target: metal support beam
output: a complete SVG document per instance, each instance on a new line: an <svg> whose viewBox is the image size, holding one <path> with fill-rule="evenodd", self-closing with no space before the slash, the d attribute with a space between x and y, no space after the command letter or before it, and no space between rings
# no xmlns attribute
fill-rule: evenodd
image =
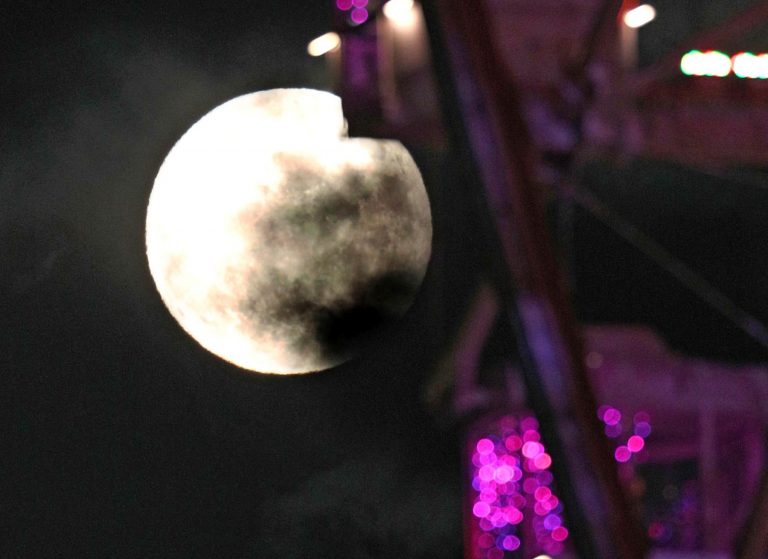
<svg viewBox="0 0 768 559"><path fill-rule="evenodd" d="M755 506L743 534L737 555L737 559L763 559L768 551L768 471L764 475L759 492L755 500Z"/></svg>
<svg viewBox="0 0 768 559"><path fill-rule="evenodd" d="M484 1L438 0L424 3L438 78L441 85L446 116L455 141L472 162L475 172L485 190L503 261L502 284L497 289L516 331L531 404L541 422L542 432L553 455L553 467L567 511L579 556L591 559L638 559L644 557L647 542L620 485L611 453L595 413L597 407L585 369L581 341L547 232L541 195L531 178L532 146L517 98L516 85L505 72L502 58L491 36L492 23Z"/></svg>

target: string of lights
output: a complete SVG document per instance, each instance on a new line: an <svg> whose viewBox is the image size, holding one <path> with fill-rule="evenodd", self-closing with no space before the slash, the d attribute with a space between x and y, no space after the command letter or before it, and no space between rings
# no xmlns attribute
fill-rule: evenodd
<svg viewBox="0 0 768 559"><path fill-rule="evenodd" d="M737 78L746 79L768 79L768 53L756 54L749 52L741 52L732 56L716 50L703 51L692 50L681 57L680 70L687 76L703 76L724 78L732 74Z"/></svg>

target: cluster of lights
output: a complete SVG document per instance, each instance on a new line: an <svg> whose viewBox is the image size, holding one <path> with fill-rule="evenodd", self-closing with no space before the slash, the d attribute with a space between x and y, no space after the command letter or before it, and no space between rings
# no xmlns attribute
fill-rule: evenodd
<svg viewBox="0 0 768 559"><path fill-rule="evenodd" d="M688 76L726 77L732 73L738 78L759 79L768 79L768 54L755 54L747 52L739 53L731 57L722 52L714 50L706 51L693 50L683 55L680 64L681 71Z"/></svg>
<svg viewBox="0 0 768 559"><path fill-rule="evenodd" d="M545 552L542 558L562 554L569 534L562 517L563 505L552 489L553 477L549 470L552 460L542 443L536 419L531 416L520 417L505 416L489 427L482 438L475 441L472 453L472 514L475 520L474 559L503 559L521 548L525 533L534 537L536 553Z"/></svg>
<svg viewBox="0 0 768 559"><path fill-rule="evenodd" d="M522 547L526 537L532 537L534 545L526 544L535 553L545 553L535 559L548 559L564 552L569 533L563 518L563 505L553 490L552 459L542 442L537 420L529 415L520 417L508 415L496 420L485 429L482 436L473 442L471 462L472 496L471 510L475 528L472 559L505 559ZM632 418L632 426L618 408L608 405L601 405L597 413L604 426L605 434L618 442L623 434L628 438L615 448L614 458L618 463L626 463L643 450L652 429L648 412L638 411Z"/></svg>
<svg viewBox="0 0 768 559"><path fill-rule="evenodd" d="M348 14L348 22L352 25L359 25L367 21L370 15L368 8L369 0L336 0L336 5L338 9Z"/></svg>
<svg viewBox="0 0 768 559"><path fill-rule="evenodd" d="M648 413L641 411L635 414L632 421L631 433L623 444L619 444L615 449L614 456L617 462L622 463L629 462L633 456L641 452L645 447L646 438L650 435L651 431L650 417ZM598 407L597 417L603 422L606 435L613 439L617 439L625 433L625 419L622 414L617 408L607 405Z"/></svg>

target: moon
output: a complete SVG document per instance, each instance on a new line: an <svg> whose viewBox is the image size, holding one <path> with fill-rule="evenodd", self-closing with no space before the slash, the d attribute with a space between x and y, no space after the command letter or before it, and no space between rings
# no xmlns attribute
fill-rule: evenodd
<svg viewBox="0 0 768 559"><path fill-rule="evenodd" d="M146 243L149 268L163 302L184 330L207 350L244 369L269 374L300 374L332 368L351 358L374 334L403 315L411 305L424 278L431 253L432 225L429 201L419 169L404 146L398 141L348 137L340 99L331 93L307 89L278 89L247 94L227 101L202 117L173 146L159 169L149 199L146 223Z"/></svg>

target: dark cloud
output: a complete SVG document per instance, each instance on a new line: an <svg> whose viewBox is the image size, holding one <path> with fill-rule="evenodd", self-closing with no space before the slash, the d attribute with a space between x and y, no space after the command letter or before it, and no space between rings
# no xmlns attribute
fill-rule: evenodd
<svg viewBox="0 0 768 559"><path fill-rule="evenodd" d="M331 470L314 475L295 489L275 500L264 504L261 513L262 522L251 546L241 559L284 555L308 557L354 557L360 559L448 559L461 557L461 524L460 511L455 505L461 498L456 486L443 483L447 473L431 464L418 469L409 464L407 455L398 458L380 453L349 460Z"/></svg>

